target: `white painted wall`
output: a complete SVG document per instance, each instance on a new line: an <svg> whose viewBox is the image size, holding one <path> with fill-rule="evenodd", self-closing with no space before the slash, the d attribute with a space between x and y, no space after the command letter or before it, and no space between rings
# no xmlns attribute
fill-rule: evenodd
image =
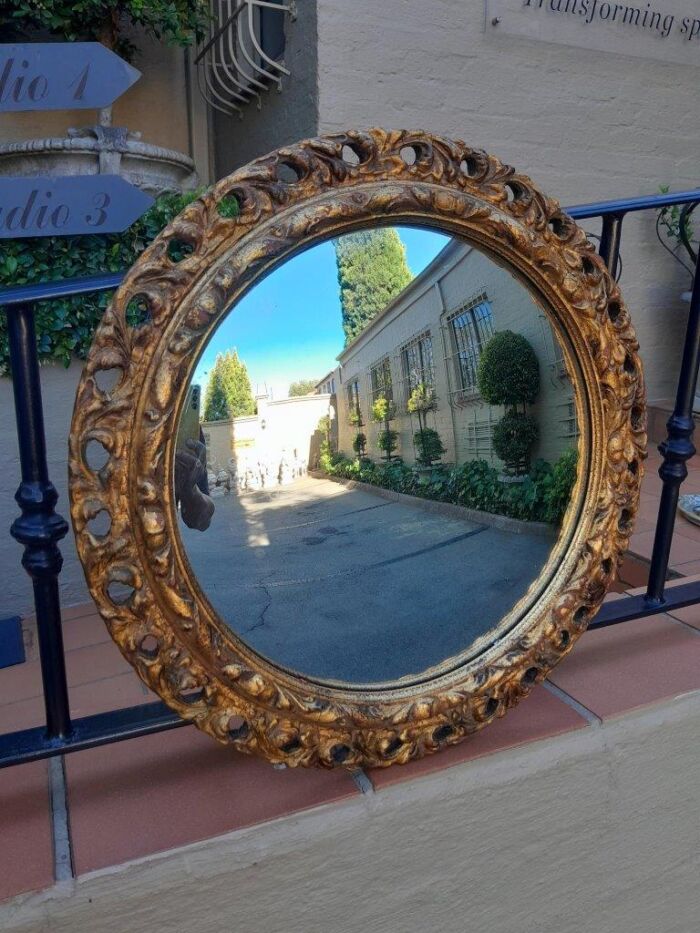
<svg viewBox="0 0 700 933"><path fill-rule="evenodd" d="M700 97L696 92L700 68L569 47L484 32L484 4L479 0L386 0L318 1L319 132L374 126L419 128L460 138L489 151L524 172L565 205L655 192L663 182L677 189L700 185ZM672 396L687 308L676 297L688 282L656 242L651 215L629 216L624 224L622 285L640 339L651 399Z"/></svg>

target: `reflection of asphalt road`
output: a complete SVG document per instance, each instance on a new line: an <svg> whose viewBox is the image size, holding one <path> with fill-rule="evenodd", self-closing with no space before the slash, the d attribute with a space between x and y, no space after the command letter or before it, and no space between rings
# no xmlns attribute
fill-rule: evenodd
<svg viewBox="0 0 700 933"><path fill-rule="evenodd" d="M312 676L353 681L378 681L418 672L462 650L497 622L535 579L552 545L548 539L526 534L517 535L459 519L445 517L325 480L307 477L289 486L269 492L217 498L213 525L203 534L180 525L188 556L202 587L218 612L245 641L268 658Z"/></svg>

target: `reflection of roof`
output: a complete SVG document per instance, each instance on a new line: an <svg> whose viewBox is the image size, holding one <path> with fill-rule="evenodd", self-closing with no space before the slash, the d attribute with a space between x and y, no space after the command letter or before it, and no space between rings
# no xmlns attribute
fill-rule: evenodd
<svg viewBox="0 0 700 933"><path fill-rule="evenodd" d="M413 278L411 282L395 296L383 310L377 314L365 328L351 341L344 348L337 358L342 364L346 359L349 352L371 333L382 320L386 316L399 305L411 297L412 293L424 288L446 262L457 258L457 254L460 250L471 248L464 242L453 237L425 268Z"/></svg>

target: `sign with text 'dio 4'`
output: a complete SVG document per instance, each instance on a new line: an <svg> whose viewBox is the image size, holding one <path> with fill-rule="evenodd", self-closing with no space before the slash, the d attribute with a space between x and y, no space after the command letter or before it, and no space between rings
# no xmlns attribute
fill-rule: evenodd
<svg viewBox="0 0 700 933"><path fill-rule="evenodd" d="M100 109L107 107L130 88L140 77L141 73L99 42L0 44L0 112L16 112L38 110Z"/></svg>
<svg viewBox="0 0 700 933"><path fill-rule="evenodd" d="M53 177L0 177L0 239L74 235L121 232L131 225L153 203L153 199L118 175L78 175Z"/></svg>
<svg viewBox="0 0 700 933"><path fill-rule="evenodd" d="M645 0L641 2L616 2L605 0L486 0L485 28L489 37L516 36L597 51L696 66L700 66L700 3L696 0Z"/></svg>

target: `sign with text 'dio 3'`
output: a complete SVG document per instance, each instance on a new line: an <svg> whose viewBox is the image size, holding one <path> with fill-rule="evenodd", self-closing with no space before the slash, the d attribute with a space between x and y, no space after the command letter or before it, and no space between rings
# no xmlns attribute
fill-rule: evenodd
<svg viewBox="0 0 700 933"><path fill-rule="evenodd" d="M56 176L52 177L0 177L0 239L122 232L129 226L153 203L153 199L118 175L98 175Z"/></svg>

